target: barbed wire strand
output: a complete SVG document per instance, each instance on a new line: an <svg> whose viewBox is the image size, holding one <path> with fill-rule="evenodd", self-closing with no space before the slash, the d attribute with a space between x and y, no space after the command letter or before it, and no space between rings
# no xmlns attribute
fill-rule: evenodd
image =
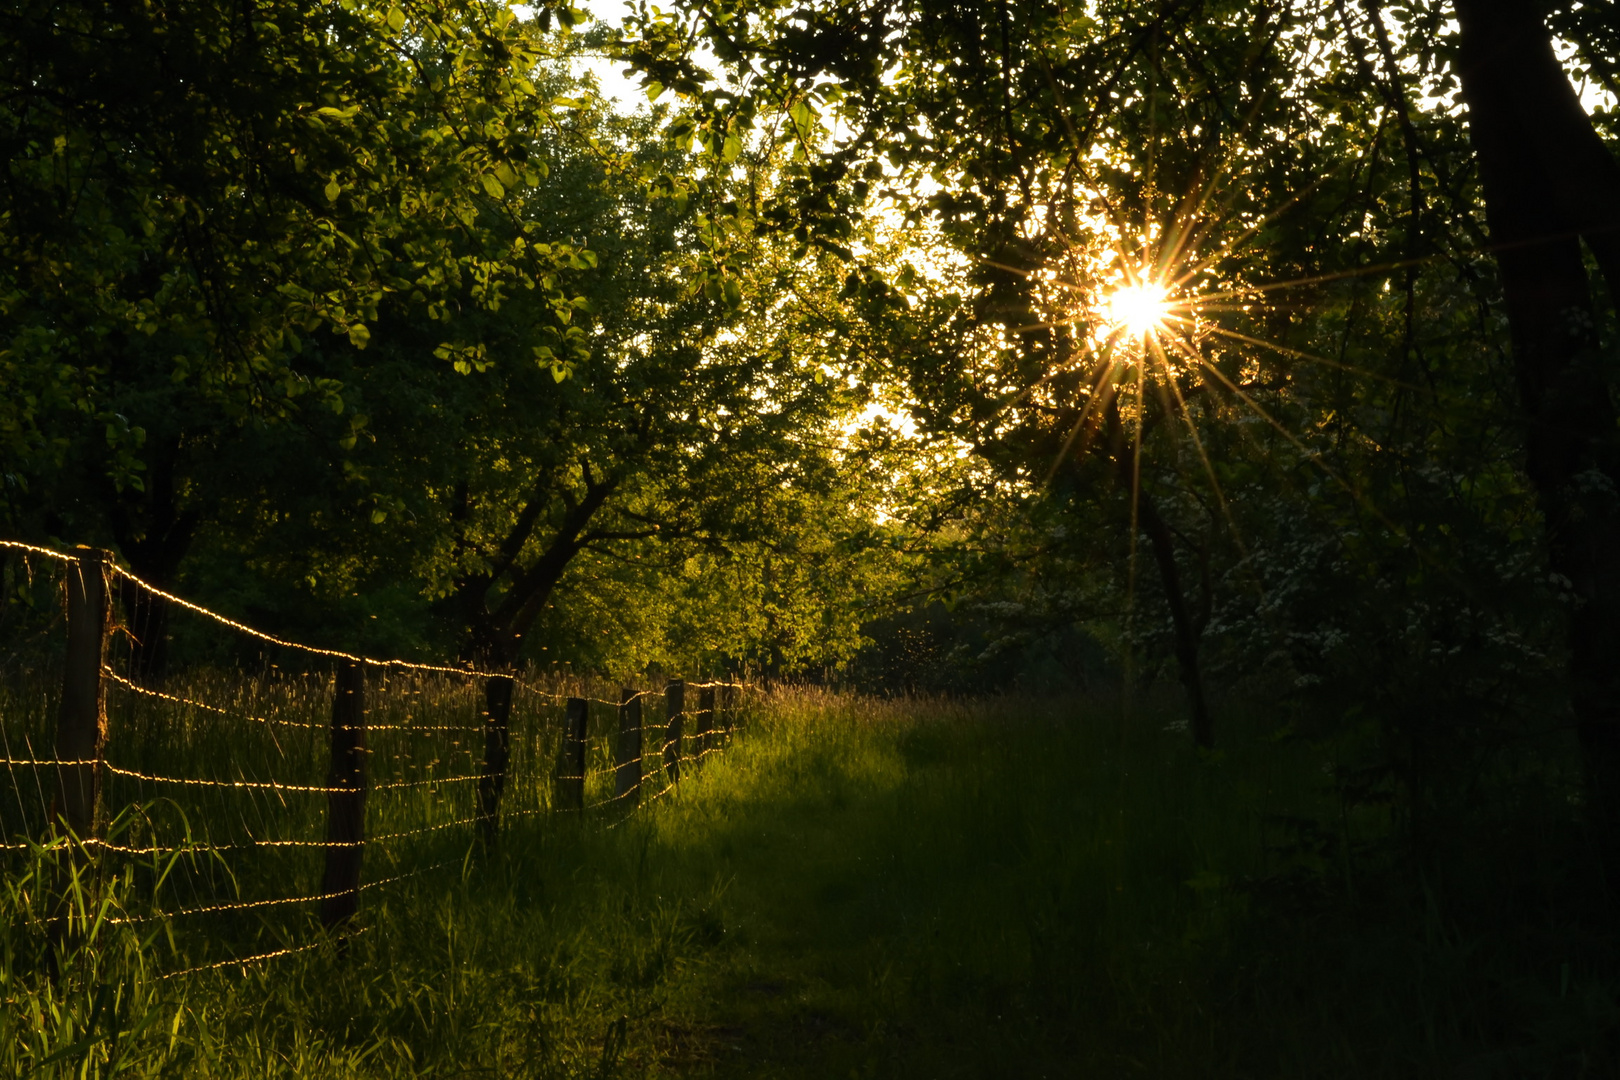
<svg viewBox="0 0 1620 1080"><path fill-rule="evenodd" d="M277 637L155 586L113 561L104 564L110 573L126 580L151 594L252 637L283 647L375 667L431 672L467 678L509 678L532 693L556 699L567 696L534 688L509 671L484 671L471 666L455 666L407 661L399 658L381 659L334 649L327 649ZM0 546L31 551L67 562L78 561L73 555L17 541L0 541ZM687 682L687 686L700 689L724 686L742 687L747 684L714 681L701 683ZM586 698L604 705L617 706L622 702L596 698ZM640 691L636 696L651 696L659 691Z"/></svg>
<svg viewBox="0 0 1620 1080"><path fill-rule="evenodd" d="M306 945L290 947L247 957L233 958L196 966L179 971L162 974L159 979L171 979L206 971L239 966L244 969L251 965L317 949L324 943L317 941ZM368 932L369 928L362 928L345 936L351 940Z"/></svg>
<svg viewBox="0 0 1620 1080"><path fill-rule="evenodd" d="M142 686L105 667L103 673L125 688L134 692L225 716L247 719L258 723L311 730L328 730L330 723L298 721L255 716L250 713L235 711ZM365 726L368 732L394 731L483 733L486 725L439 725L369 724Z"/></svg>
<svg viewBox="0 0 1620 1080"><path fill-rule="evenodd" d="M46 556L68 563L77 561L78 557L49 548L12 540L0 540L0 547L29 552Z"/></svg>
<svg viewBox="0 0 1620 1080"><path fill-rule="evenodd" d="M452 676L459 680L504 677L528 694L558 703L576 699L618 710L633 702L668 694L669 687L641 689L612 699L590 696L582 686L575 694L545 690L510 672L481 671L471 665L455 666L370 657L337 649L325 649L277 637L149 584L130 571L109 561L106 569L143 590L240 633L274 645L387 670ZM70 842L111 852L138 855L223 852L264 848L345 848L390 843L487 820L484 813L352 841L285 839L258 839L239 811L238 817L248 837L246 842L214 843L209 839L172 846L154 844L143 847L93 837ZM145 783L168 783L214 790L235 789L252 792L329 794L356 790L344 787L247 780L238 765L239 780L186 778L144 773L103 761L12 758L7 738L4 757L21 809L26 817L15 767L32 768L39 788L39 768L104 764L109 773ZM173 912L159 912L118 920L131 922L316 902L351 891L361 892L442 869L460 860L446 860L341 892L254 901L203 904ZM168 702L262 724L319 730L329 725L255 716L239 710L234 711L139 685L106 666L102 673L123 688ZM679 779L668 779L659 791L640 799L647 782L664 770L643 774L625 791L591 802L577 811L596 811L636 797L632 812L605 826L610 829L634 819L634 811L653 806L680 787ZM226 967L250 965L318 948L318 942L244 957L226 959L163 975L172 978ZM685 738L724 740L691 755L678 748L674 763L695 768L706 756L726 750L730 733L721 725ZM367 731L453 732L471 735L488 729L488 723L477 725L367 724ZM484 778L479 774L396 781L367 785L366 792L441 786ZM585 782L651 761L664 761L670 745L666 740L662 748L586 772ZM729 700L707 710L685 708L661 724L642 724L642 734L656 744L674 718L736 711L737 705ZM76 556L17 541L0 541L0 547L30 552L72 564ZM507 821L543 814L576 811L548 804L498 812ZM690 689L758 689L751 683L725 680L683 683ZM0 849L15 850L39 845L6 843ZM397 691L407 697L422 694L419 689ZM197 882L190 882L195 897Z"/></svg>
<svg viewBox="0 0 1620 1080"><path fill-rule="evenodd" d="M482 779L479 775L466 774L428 779L391 781L366 785L362 788L341 786L284 784L278 781L254 781L244 780L226 781L202 778L187 778L148 774L114 765L104 761L103 765L109 773L148 782L231 789L265 790L279 792L320 794L336 794L363 790L367 793L410 788L462 783Z"/></svg>
<svg viewBox="0 0 1620 1080"><path fill-rule="evenodd" d="M334 649L327 649L276 637L152 585L120 566L108 564L112 573L125 579L154 595L252 637L278 646L374 667L433 672L469 678L512 678L511 672L482 671L471 666L461 667L413 662L400 659L380 659Z"/></svg>
<svg viewBox="0 0 1620 1080"><path fill-rule="evenodd" d="M440 862L386 878L362 883L356 889L255 901L239 901L206 905L169 912L155 911L144 915L117 917L107 920L111 924L133 924L205 914L212 914L322 901L354 892L360 892L381 887L460 863L459 858Z"/></svg>

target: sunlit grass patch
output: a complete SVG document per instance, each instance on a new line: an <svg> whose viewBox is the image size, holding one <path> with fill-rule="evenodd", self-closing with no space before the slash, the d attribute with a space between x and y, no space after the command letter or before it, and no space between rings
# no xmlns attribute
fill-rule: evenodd
<svg viewBox="0 0 1620 1080"><path fill-rule="evenodd" d="M158 979L168 942L119 925L79 996L63 997L30 962L22 907L8 903L9 996L0 1020L0 1065L19 1074L64 1050L40 1075L96 1075L177 1076L1014 1076L1427 1075L1468 1041L1463 1034L1425 1042L1423 1019L1469 1017L1472 980L1501 968L1438 907L1409 904L1398 873L1375 860L1392 820L1348 812L1336 782L1338 748L1289 735L1274 709L1227 710L1228 747L1214 755L1187 747L1171 704L1111 699L880 700L791 687L751 704L728 750L686 770L679 788L640 810L536 815L512 820L492 849L448 833L428 853L447 867L365 895L356 930L342 951L309 926L266 920L264 935L316 947L271 962ZM127 876L98 893L120 905L142 882ZM46 1005L59 1017L47 1038L36 1033Z"/></svg>

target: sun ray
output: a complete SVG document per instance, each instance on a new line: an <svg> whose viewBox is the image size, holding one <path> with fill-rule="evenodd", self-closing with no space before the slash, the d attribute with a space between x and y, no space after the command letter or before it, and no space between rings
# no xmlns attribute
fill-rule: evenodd
<svg viewBox="0 0 1620 1080"><path fill-rule="evenodd" d="M1368 156L1365 152L1357 157L1345 159L1293 194L1258 219L1235 237L1227 246L1228 251L1240 246L1268 225L1273 223L1311 194L1327 183L1334 175L1350 164L1356 165L1357 171ZM1212 254L1204 259L1189 263L1181 277L1171 284L1180 287L1214 262L1218 255ZM1203 228L1198 238L1214 228L1218 221L1218 215L1205 215ZM1379 126L1380 131L1384 121L1381 112ZM1233 188L1233 199L1237 191Z"/></svg>
<svg viewBox="0 0 1620 1080"><path fill-rule="evenodd" d="M1286 356L1321 364L1353 374L1381 381L1400 388L1419 393L1425 392L1423 388L1409 382L1366 369L1250 336L1212 324L1207 329L1212 333L1253 346L1270 350Z"/></svg>
<svg viewBox="0 0 1620 1080"><path fill-rule="evenodd" d="M1127 579L1127 606L1134 608L1134 592L1139 544L1139 521L1142 423L1140 411L1143 398L1143 385L1145 378L1145 365L1137 364L1138 390L1137 398L1139 411L1137 421L1133 426L1133 439L1130 464L1130 552Z"/></svg>
<svg viewBox="0 0 1620 1080"><path fill-rule="evenodd" d="M1105 396L1111 396L1111 391L1107 389L1111 384L1118 365L1113 356L1112 344L1105 348L1099 364L1101 369L1075 423L1061 446L1045 479L1042 487L1049 487L1078 435L1083 431L1085 424L1097 402Z"/></svg>
<svg viewBox="0 0 1620 1080"><path fill-rule="evenodd" d="M1395 537L1410 545L1411 539L1404 530L1386 515L1357 488L1321 460L1321 454L1310 449L1214 364L1200 356L1199 360L1203 367L1213 373L1220 382L1254 412L1263 419L1299 451L1305 460L1314 466L1348 494L1355 502L1385 525ZM1421 551L1416 551L1420 558L1426 558Z"/></svg>
<svg viewBox="0 0 1620 1080"><path fill-rule="evenodd" d="M1294 279L1249 285L1236 289L1214 291L1200 295L1211 300L1230 299L1248 295L1258 294L1359 277L1385 273L1415 265L1421 265L1446 259L1445 254L1435 254L1414 259L1398 260Z"/></svg>
<svg viewBox="0 0 1620 1080"><path fill-rule="evenodd" d="M1138 202L1122 202L1093 179L1087 162L1070 161L1064 182L1078 181L1080 201L1073 216L1045 222L1045 239L1059 243L1061 254L1033 267L977 255L973 261L1029 281L1037 320L1000 330L1011 335L1048 330L1065 343L1055 365L1000 402L994 413L1021 408L1048 411L1068 392L1086 397L1070 421L1058 420L1061 440L1042 487L1050 487L1066 460L1083 455L1105 431L1109 447L1097 450L1113 460L1129 493L1132 543L1128 590L1134 592L1146 438L1154 409L1172 413L1170 437L1175 440L1185 428L1219 515L1240 549L1245 547L1232 505L1199 427L1204 417L1246 411L1256 415L1396 536L1404 536L1358 489L1205 354L1211 339L1373 379L1414 393L1423 389L1403 380L1255 335L1251 315L1290 308L1287 292L1336 281L1379 275L1445 258L1444 253L1276 281L1248 282L1240 272L1202 291L1196 283L1254 246L1264 229L1297 210L1347 169L1364 169L1369 152L1345 159L1255 217L1233 218L1232 208L1244 194L1231 180L1242 148L1224 140L1203 162L1178 195L1157 190L1157 175L1147 178ZM1214 412L1194 413L1191 397L1206 392ZM1245 423L1239 437L1258 443L1259 430ZM1060 394L1045 388L1077 374Z"/></svg>
<svg viewBox="0 0 1620 1080"><path fill-rule="evenodd" d="M1177 409L1171 411L1178 414L1186 427L1210 483L1214 497L1224 516L1240 551L1246 554L1246 546L1242 540L1241 532L1230 509L1211 461L1188 409L1188 405L1169 361L1159 341L1155 339L1152 343L1156 358L1164 369L1167 377L1163 380L1175 398ZM1191 350L1191 346L1178 338L1170 337L1172 347L1182 347Z"/></svg>
<svg viewBox="0 0 1620 1080"><path fill-rule="evenodd" d="M1201 242L1207 231L1213 227L1219 216L1207 213L1210 201L1228 169L1237 158L1240 145L1239 140L1233 139L1228 143L1226 153L1221 156L1203 189L1198 194L1193 207L1187 210L1183 217L1187 227L1178 230L1179 237L1176 243L1162 245L1161 264L1158 269L1162 274L1180 260L1183 251ZM1263 91L1253 103L1239 130L1248 125L1257 115L1267 95ZM1234 184L1222 201L1222 209L1229 209L1240 189ZM1183 206L1195 201L1191 198L1193 193L1190 189ZM1171 283L1178 287L1185 281Z"/></svg>

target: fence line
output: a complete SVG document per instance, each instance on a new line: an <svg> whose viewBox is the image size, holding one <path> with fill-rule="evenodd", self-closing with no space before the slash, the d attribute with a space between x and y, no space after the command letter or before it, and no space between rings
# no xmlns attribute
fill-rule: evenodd
<svg viewBox="0 0 1620 1080"><path fill-rule="evenodd" d="M227 716L234 716L260 723L324 731L329 725L319 723L292 721L276 718L254 716L195 701L139 685L104 666L103 676L111 679L125 689L140 694ZM482 732L482 726L472 725L375 725L367 724L367 731L402 731L441 732L450 731L470 733Z"/></svg>
<svg viewBox="0 0 1620 1080"><path fill-rule="evenodd" d="M41 756L23 731L27 756L14 755L2 725L4 758L24 827L31 818L23 774L30 772L44 818L42 843L0 837L0 851L55 852L55 858L147 858L153 877L190 890L191 902L172 908L153 901L151 910L114 917L119 924L318 906L326 926L348 937L361 894L465 862L460 856L363 881L361 861L368 846L396 870L432 848L400 847L412 840L433 845L450 830L475 827L492 837L497 824L550 814L609 815L609 830L677 790L683 777L728 743L743 682L673 680L661 688L623 688L617 701L587 695L588 684L548 689L514 673L374 657L279 638L152 585L91 548L73 554L2 539L0 549L20 550L33 587L32 554L62 565L69 648L54 754ZM248 638L337 662L337 677L250 684L258 696L232 693L233 708L207 702L208 693L159 690L120 673L107 651L118 638L112 607L136 603L118 581ZM294 888L295 895L242 897L244 879L293 883L308 873L297 864L269 863L245 878L221 859L252 851L274 860L306 849L323 850L327 864L320 888ZM164 978L264 962L314 949L319 941L184 967ZM287 795L326 795L324 839L286 834L288 824L318 825L318 810L297 810ZM107 837L100 834L114 792L144 812ZM167 798L145 803L147 785L218 799L248 800L186 807ZM282 769L316 770L328 741L332 767L325 784L280 777ZM384 819L405 826L367 836L368 799L388 798ZM173 774L182 759L229 767L236 779ZM591 706L617 710L616 734L591 740ZM447 710L472 710L483 723L419 723ZM293 718L330 699L330 722ZM120 691L120 723L108 724L107 689ZM643 701L662 696L666 715L642 720ZM569 722L560 733L543 717L560 704ZM373 713L403 712L405 723L370 721ZM185 710L177 715L139 709L142 702ZM184 832L175 842L163 838L176 816ZM700 691L699 709L686 708L686 688ZM263 766L243 771L256 746ZM511 710L512 690L532 704ZM373 778L373 768L404 771ZM610 796L587 797L605 784ZM375 685L365 671L386 673Z"/></svg>
<svg viewBox="0 0 1620 1080"><path fill-rule="evenodd" d="M114 563L108 563L108 570L151 594L192 612L203 616L244 634L269 643L307 653L369 666L461 675L471 678L499 678L510 677L510 673L481 671L469 665L465 667L425 664L397 659L377 659L340 650L326 649L276 637L154 586Z"/></svg>
<svg viewBox="0 0 1620 1080"><path fill-rule="evenodd" d="M148 782L207 787L264 790L279 792L332 794L352 789L339 786L285 784L277 781L225 781L202 778L186 778L146 774L116 766L103 760L102 767L110 773ZM458 775L453 776L410 781L397 781L368 785L367 790L371 792L450 784L479 780L478 775Z"/></svg>

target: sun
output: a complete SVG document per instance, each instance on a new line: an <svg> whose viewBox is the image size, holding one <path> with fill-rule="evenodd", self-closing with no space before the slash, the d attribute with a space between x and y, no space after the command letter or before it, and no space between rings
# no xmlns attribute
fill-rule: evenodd
<svg viewBox="0 0 1620 1080"><path fill-rule="evenodd" d="M1112 332L1118 332L1133 340L1143 339L1161 329L1169 312L1168 290L1164 286L1148 282L1119 286L1104 301L1104 317Z"/></svg>

